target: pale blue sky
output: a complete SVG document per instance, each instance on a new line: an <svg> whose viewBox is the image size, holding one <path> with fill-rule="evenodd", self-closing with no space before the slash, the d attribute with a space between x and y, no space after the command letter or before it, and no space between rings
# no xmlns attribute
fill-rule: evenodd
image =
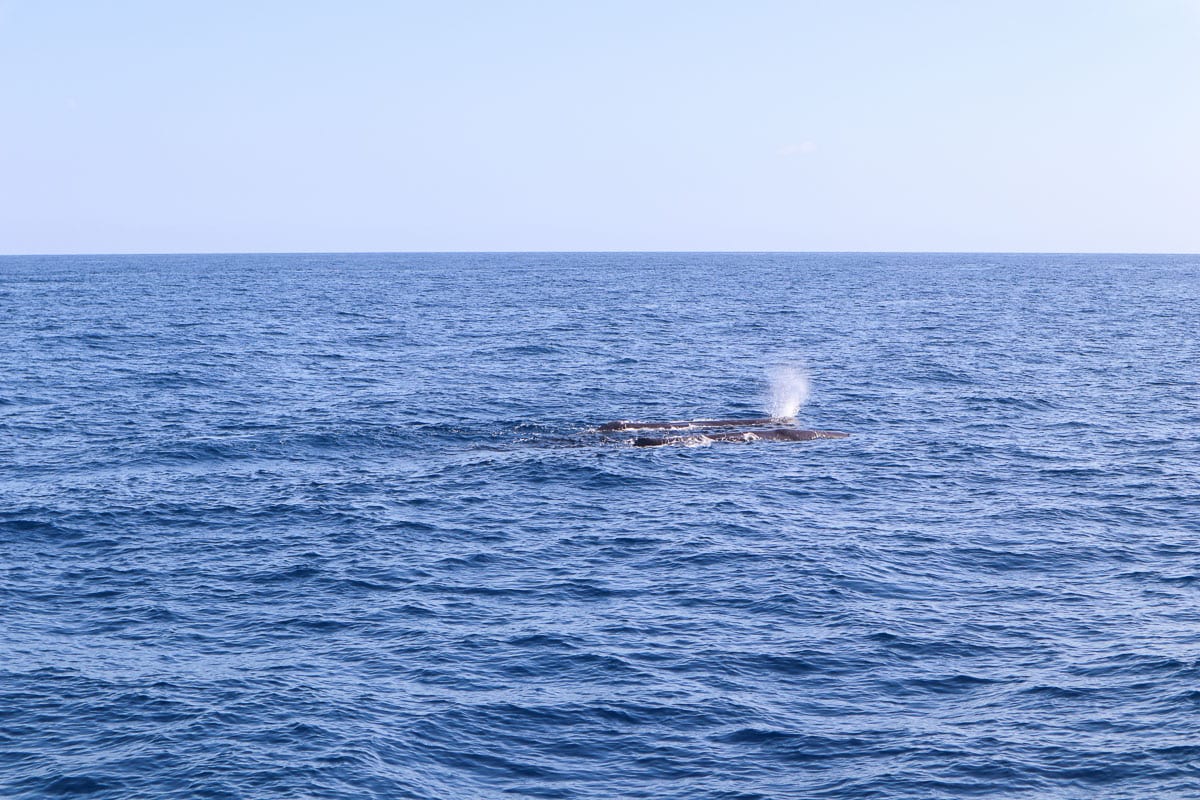
<svg viewBox="0 0 1200 800"><path fill-rule="evenodd" d="M1200 0L946 0L487 2L136 1L0 0L0 253L275 251L582 250L894 250L1200 252Z"/></svg>

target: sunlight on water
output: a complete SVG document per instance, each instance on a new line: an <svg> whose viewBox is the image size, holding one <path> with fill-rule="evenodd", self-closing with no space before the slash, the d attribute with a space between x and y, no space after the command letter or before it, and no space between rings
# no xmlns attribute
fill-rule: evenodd
<svg viewBox="0 0 1200 800"><path fill-rule="evenodd" d="M791 419L797 416L801 408L808 399L811 391L810 381L806 371L798 365L779 365L768 370L769 383L767 396L766 409L771 417L777 419Z"/></svg>

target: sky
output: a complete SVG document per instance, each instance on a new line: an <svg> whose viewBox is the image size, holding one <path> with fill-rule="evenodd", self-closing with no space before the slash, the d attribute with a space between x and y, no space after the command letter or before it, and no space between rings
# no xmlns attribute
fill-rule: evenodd
<svg viewBox="0 0 1200 800"><path fill-rule="evenodd" d="M823 0L698 0L282 1L0 0L0 254L63 253L664 250L775 251L1200 252L1200 0Z"/></svg>

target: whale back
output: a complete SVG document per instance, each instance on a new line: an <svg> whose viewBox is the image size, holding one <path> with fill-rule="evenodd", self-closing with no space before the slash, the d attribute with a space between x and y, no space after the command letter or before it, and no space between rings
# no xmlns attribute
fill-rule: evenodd
<svg viewBox="0 0 1200 800"><path fill-rule="evenodd" d="M784 428L712 432L685 436L668 436L664 437L638 436L633 441L633 445L639 447L654 447L673 444L701 443L705 441L738 442L769 441L810 441L818 439L832 439L847 438L850 434L837 431Z"/></svg>
<svg viewBox="0 0 1200 800"><path fill-rule="evenodd" d="M632 430L671 430L701 428L744 427L779 424L787 420L771 418L753 418L749 419L705 419L686 421L639 421L621 420L605 423L598 426L597 431L606 432Z"/></svg>

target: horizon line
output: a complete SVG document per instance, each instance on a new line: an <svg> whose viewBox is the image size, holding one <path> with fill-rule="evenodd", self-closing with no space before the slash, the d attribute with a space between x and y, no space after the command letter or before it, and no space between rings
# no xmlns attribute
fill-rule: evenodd
<svg viewBox="0 0 1200 800"><path fill-rule="evenodd" d="M1154 251L1105 251L1101 250L1059 251L1014 250L1010 251L988 250L702 250L633 249L583 250L314 250L181 251L63 252L25 253L0 253L1 258L152 256L226 256L249 255L504 255L578 255L588 254L605 255L659 254L764 255L1031 255L1054 256L1087 255L1136 256L1200 256L1200 252Z"/></svg>

